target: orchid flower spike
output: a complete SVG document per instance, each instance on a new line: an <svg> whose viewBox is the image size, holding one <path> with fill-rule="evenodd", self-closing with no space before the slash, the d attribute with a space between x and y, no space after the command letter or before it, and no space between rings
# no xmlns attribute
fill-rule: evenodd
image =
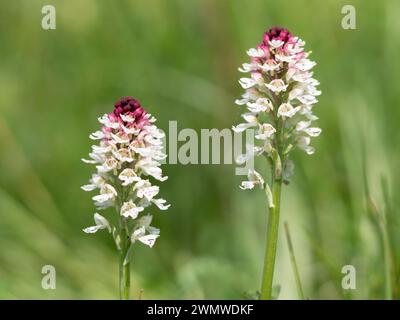
<svg viewBox="0 0 400 320"><path fill-rule="evenodd" d="M137 100L130 97L124 97L115 103L113 112L106 114L99 118L101 129L91 134L90 138L99 143L92 146L92 151L89 155L89 159L82 159L85 163L94 164L97 171L92 175L89 184L82 186L82 190L89 191L97 190L98 194L92 197L97 210L102 210L112 207L116 209L118 216L107 218L95 212L94 218L96 225L83 229L87 233L94 233L100 230L108 230L112 235L117 247L121 252L123 266L129 265L129 260L132 244L138 241L152 248L160 234L159 229L151 226L152 216L148 214L144 215L147 208L153 204L161 210L167 210L170 205L163 199L157 197L159 193L159 186L153 185L153 181L164 181L168 178L163 176L160 161L166 158L163 149L162 139L165 134L154 125L156 119L145 111ZM121 297L126 297L122 293Z"/></svg>
<svg viewBox="0 0 400 320"><path fill-rule="evenodd" d="M241 163L256 156L264 156L271 167L271 177L269 185L262 175L251 167L248 172L248 180L241 183L240 189L254 189L257 185L264 190L269 210L267 233L266 251L260 295L260 299L271 299L279 224L281 189L282 182L288 184L294 169L294 165L290 158L291 152L297 148L302 150L310 155L314 153L314 148L310 146L311 138L316 137L321 133L321 129L313 126L313 122L318 119L313 113L313 106L318 102L317 97L322 93L317 88L319 82L313 78L312 68L317 64L309 59L310 52L304 52L305 42L298 37L293 36L288 30L276 26L264 34L262 43L246 51L251 61L243 64L239 71L250 75L238 81L245 91L241 99L236 100L236 104L245 109L242 115L244 121L231 129L236 132L242 132L250 129L255 131L256 144L248 146L246 154L238 156L237 162Z"/></svg>
<svg viewBox="0 0 400 320"><path fill-rule="evenodd" d="M313 106L318 102L317 98L321 93L316 87L320 84L313 76L312 68L317 64L309 59L310 52L305 52L303 48L306 43L299 38L294 36L286 29L274 27L264 34L263 41L256 48L252 48L247 51L251 62L243 64L239 71L250 74L248 77L240 78L239 82L245 91L241 99L236 100L236 104L245 109L242 116L245 122L233 127L234 132L242 132L249 128L255 130L255 137L258 143L250 153L254 156L265 155L277 170L273 173L279 175L275 178L282 178L284 182L288 183L294 167L289 157L291 151L298 148L310 155L316 150L310 145L311 138L316 137L321 133L321 129L312 125L314 121L318 119L313 113ZM253 172L249 172L249 176L255 179L244 183L250 186L256 184L261 179ZM241 155L240 158L246 157L246 155Z"/></svg>

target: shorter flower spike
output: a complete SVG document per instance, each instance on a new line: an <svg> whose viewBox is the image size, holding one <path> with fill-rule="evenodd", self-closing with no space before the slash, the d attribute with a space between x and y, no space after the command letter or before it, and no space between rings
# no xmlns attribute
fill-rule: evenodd
<svg viewBox="0 0 400 320"><path fill-rule="evenodd" d="M98 210L102 210L112 207L116 208L123 225L130 227L127 235L133 244L136 239L152 248L159 235L159 230L150 226L151 216L147 215L140 218L141 213L145 211L151 204L155 204L159 209L164 210L168 209L170 205L166 204L166 200L156 197L159 192L159 187L152 184L151 179L162 181L167 179L162 173L160 161L167 156L163 153L162 139L165 135L154 125L155 119L143 109L139 101L131 97L123 97L114 104L114 110L110 113L104 115L98 119L102 125L101 130L95 132L90 135L91 140L99 141L97 145L92 146L92 151L89 155L89 160L81 159L85 162L96 165L96 171L87 185L81 186L84 191L100 190L93 198L94 203ZM83 230L87 233L93 233L103 229L113 230L113 239L121 239L121 235L115 234L116 230L125 231L122 227L115 227L104 217L96 213L94 217L96 225Z"/></svg>

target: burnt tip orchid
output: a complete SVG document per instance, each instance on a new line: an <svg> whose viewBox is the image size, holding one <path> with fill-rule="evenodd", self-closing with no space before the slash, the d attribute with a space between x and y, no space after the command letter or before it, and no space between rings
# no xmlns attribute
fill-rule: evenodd
<svg viewBox="0 0 400 320"><path fill-rule="evenodd" d="M151 226L152 216L144 213L152 203L161 210L166 210L170 207L163 198L157 198L159 186L153 184L153 180L164 181L168 178L162 175L161 162L166 156L163 151L163 141L164 133L153 124L157 120L144 110L138 100L131 97L123 97L114 104L114 111L99 118L101 129L88 136L93 140L98 141L98 144L92 146L92 151L89 155L90 159L82 159L85 163L94 164L97 171L92 175L89 184L82 186L82 190L89 191L98 190L99 193L92 198L98 210L103 210L111 207L115 209L117 214L106 218L98 213L94 214L95 225L84 229L84 233L93 233L103 229L112 234L115 244L121 255L120 268L120 298L129 298L129 267L132 245L138 241L152 248L160 233L159 229Z"/></svg>
<svg viewBox="0 0 400 320"><path fill-rule="evenodd" d="M313 113L313 107L318 101L316 97L322 93L316 89L319 83L313 76L312 68L317 64L308 58L310 53L303 50L305 42L294 36L286 29L278 27L273 27L264 33L263 40L256 48L251 48L247 52L252 62L243 64L238 70L251 76L242 78L238 81L245 90L241 99L236 100L236 104L247 109L242 115L245 122L233 127L234 132L242 132L248 129L254 129L257 142L250 150L250 154L239 156L244 157L264 155L268 158L270 162L283 170L276 172L284 182L288 182L294 166L289 157L291 152L297 148L303 150L309 155L314 153L314 148L310 146L311 138L318 136L321 132L320 128L311 126L313 122L318 119ZM244 187L253 185L245 183Z"/></svg>
<svg viewBox="0 0 400 320"><path fill-rule="evenodd" d="M249 73L248 77L240 78L239 83L245 91L241 98L236 100L236 104L245 109L242 115L244 122L232 128L235 132L243 132L248 129L254 130L256 143L246 147L247 152L237 159L238 163L256 156L262 156L266 158L271 169L271 176L269 185L260 173L253 169L248 170L248 180L241 183L241 189L252 189L258 186L265 191L270 214L268 219L267 246L261 290L261 299L271 299L272 281L276 250L277 232L279 224L280 199L282 182L288 183L293 172L294 165L290 158L292 151L298 148L310 155L314 153L314 148L310 146L311 138L316 137L321 133L321 129L312 125L314 121L318 119L313 113L313 107L318 102L317 97L322 93L317 88L320 82L313 78L312 68L317 64L308 58L311 52L304 51L305 42L282 27L273 27L264 33L262 43L246 51L251 61L243 64L239 71L245 73Z"/></svg>

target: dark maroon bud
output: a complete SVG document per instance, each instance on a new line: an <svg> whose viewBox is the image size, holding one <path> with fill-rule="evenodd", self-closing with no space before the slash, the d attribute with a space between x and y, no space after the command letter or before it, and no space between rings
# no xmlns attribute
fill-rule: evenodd
<svg viewBox="0 0 400 320"><path fill-rule="evenodd" d="M131 96L126 96L128 97L123 97L114 104L114 110L112 114L114 116L120 119L121 119L121 114L128 114L133 117L135 118L135 122L138 126L140 124L141 126L145 125L149 123L148 119L145 118L146 113L145 111L141 106L139 101L135 99Z"/></svg>

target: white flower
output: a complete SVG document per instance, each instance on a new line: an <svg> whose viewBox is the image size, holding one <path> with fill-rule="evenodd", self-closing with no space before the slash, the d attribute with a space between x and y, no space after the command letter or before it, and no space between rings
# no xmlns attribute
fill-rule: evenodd
<svg viewBox="0 0 400 320"><path fill-rule="evenodd" d="M294 87L289 93L288 100L289 98L289 101L296 99L296 98L302 94L303 94L304 90L302 88Z"/></svg>
<svg viewBox="0 0 400 320"><path fill-rule="evenodd" d="M159 234L157 233L152 233L146 234L146 232L145 227L142 226L134 231L131 237L131 242L133 243L137 240L150 247L153 247L157 238L159 237Z"/></svg>
<svg viewBox="0 0 400 320"><path fill-rule="evenodd" d="M307 83L312 76L312 73L308 72L297 72L293 75L292 79L301 83Z"/></svg>
<svg viewBox="0 0 400 320"><path fill-rule="evenodd" d="M314 153L315 151L315 149L313 147L309 146L310 142L310 137L304 136L300 136L297 143L298 147L303 150L308 154L310 155Z"/></svg>
<svg viewBox="0 0 400 320"><path fill-rule="evenodd" d="M134 127L127 127L123 125L121 125L121 127L124 133L128 135L130 134L137 135L140 131L141 130Z"/></svg>
<svg viewBox="0 0 400 320"><path fill-rule="evenodd" d="M312 128L307 128L303 130L306 133L310 136L312 137L316 137L320 135L321 131L321 129L316 127L310 127Z"/></svg>
<svg viewBox="0 0 400 320"><path fill-rule="evenodd" d="M254 145L250 144L246 144L246 152L247 153L238 155L236 159L235 158L236 163L241 165L242 164L246 163L247 161L253 157L256 151L256 147Z"/></svg>
<svg viewBox="0 0 400 320"><path fill-rule="evenodd" d="M256 125L256 123L244 123L240 124L236 126L232 126L232 130L237 133L238 133L242 132L251 127L255 127Z"/></svg>
<svg viewBox="0 0 400 320"><path fill-rule="evenodd" d="M295 108L289 103L282 103L278 109L278 117L285 117L290 118L294 116L300 109L300 107L295 107Z"/></svg>
<svg viewBox="0 0 400 320"><path fill-rule="evenodd" d="M301 121L296 124L296 130L298 131L302 131L307 128L308 128L311 123L311 121Z"/></svg>
<svg viewBox="0 0 400 320"><path fill-rule="evenodd" d="M100 192L100 194L95 196L92 198L96 203L101 204L102 204L114 199L117 195L117 193L114 187L109 184L105 184L101 187Z"/></svg>
<svg viewBox="0 0 400 320"><path fill-rule="evenodd" d="M301 71L308 71L313 68L316 64L315 62L311 61L308 59L301 59L300 61L296 62L294 66Z"/></svg>
<svg viewBox="0 0 400 320"><path fill-rule="evenodd" d="M135 117L131 116L132 115L127 115L121 114L120 116L122 120L128 123L133 123L135 121Z"/></svg>
<svg viewBox="0 0 400 320"><path fill-rule="evenodd" d="M275 93L279 93L286 90L288 86L289 85L286 85L282 79L275 79L270 82L270 83L264 85L268 88L268 89Z"/></svg>
<svg viewBox="0 0 400 320"><path fill-rule="evenodd" d="M127 186L133 183L141 180L134 171L134 170L130 168L126 168L119 174L118 178L122 181L122 186Z"/></svg>
<svg viewBox="0 0 400 320"><path fill-rule="evenodd" d="M130 140L128 135L124 132L123 132L120 131L115 134L112 133L110 134L113 139L114 144L115 143L124 144L128 144Z"/></svg>
<svg viewBox="0 0 400 320"><path fill-rule="evenodd" d="M239 79L239 82L241 86L245 89L248 89L256 85L257 83L254 79L248 78L243 78Z"/></svg>
<svg viewBox="0 0 400 320"><path fill-rule="evenodd" d="M132 242L135 242L137 240L151 247L153 246L157 238L159 237L160 231L158 228L151 227L150 225L152 220L152 216L151 215L147 215L140 218L137 223L137 228L133 233L131 239Z"/></svg>
<svg viewBox="0 0 400 320"><path fill-rule="evenodd" d="M279 69L280 67L278 63L274 60L272 59L268 59L264 64L260 65L261 70L265 72L275 71Z"/></svg>
<svg viewBox="0 0 400 320"><path fill-rule="evenodd" d="M124 203L121 208L121 215L128 218L129 217L132 219L136 219L139 213L143 211L144 209L143 207L137 206L132 200L128 200L130 201Z"/></svg>
<svg viewBox="0 0 400 320"><path fill-rule="evenodd" d="M95 226L88 227L82 230L86 233L94 233L102 229L108 229L109 232L111 232L111 228L110 224L106 218L105 218L96 212L94 215Z"/></svg>
<svg viewBox="0 0 400 320"><path fill-rule="evenodd" d="M97 131L95 132L91 134L90 134L89 138L90 136L90 139L95 140L103 139L105 136L105 134L101 131Z"/></svg>
<svg viewBox="0 0 400 320"><path fill-rule="evenodd" d="M284 41L280 40L273 40L268 42L270 46L271 46L276 49L280 47L284 44Z"/></svg>
<svg viewBox="0 0 400 320"><path fill-rule="evenodd" d="M250 57L254 57L258 58L260 57L264 57L266 53L265 52L263 49L259 48L250 48L247 52L247 53Z"/></svg>
<svg viewBox="0 0 400 320"><path fill-rule="evenodd" d="M286 54L288 55L278 53L275 57L276 57L277 61L290 63L296 61L296 56L293 54Z"/></svg>
<svg viewBox="0 0 400 320"><path fill-rule="evenodd" d="M98 172L103 173L104 173L108 172L117 168L119 163L118 162L115 158L111 157L107 159L101 166L97 166L97 168Z"/></svg>
<svg viewBox="0 0 400 320"><path fill-rule="evenodd" d="M98 117L98 121L102 124L109 128L113 129L117 129L119 128L119 124L118 122L114 122L110 120L109 116L106 114L99 118Z"/></svg>
<svg viewBox="0 0 400 320"><path fill-rule="evenodd" d="M92 191L98 188L100 188L106 183L104 178L101 175L97 174L93 174L92 177L89 182L91 183L81 187L82 190L87 191Z"/></svg>
<svg viewBox="0 0 400 320"><path fill-rule="evenodd" d="M267 112L268 111L273 110L273 106L271 101L267 98L259 98L255 101L257 102L248 102L247 105L249 111L253 113Z"/></svg>
<svg viewBox="0 0 400 320"><path fill-rule="evenodd" d="M263 140L269 139L276 131L276 130L272 125L268 123L263 123L265 124L260 125L259 133L255 136L256 139Z"/></svg>
<svg viewBox="0 0 400 320"><path fill-rule="evenodd" d="M129 162L129 163L133 161L134 160L132 156L131 151L127 148L121 148L116 151L114 151L112 152L115 158L121 162Z"/></svg>
<svg viewBox="0 0 400 320"><path fill-rule="evenodd" d="M137 192L137 197L142 198L144 198L150 201L159 193L159 187L157 186L152 186L148 180L140 180L135 186L135 188Z"/></svg>
<svg viewBox="0 0 400 320"><path fill-rule="evenodd" d="M258 69L258 65L253 63L244 63L241 68L238 69L239 71L245 73L253 71Z"/></svg>
<svg viewBox="0 0 400 320"><path fill-rule="evenodd" d="M241 184L240 188L244 190L247 189L253 189L256 185L260 185L262 188L264 184L264 181L262 177L259 173L252 169L249 169L248 174L248 181L243 181Z"/></svg>
<svg viewBox="0 0 400 320"><path fill-rule="evenodd" d="M135 167L136 169L140 169L142 170L144 174L154 177L155 179L160 181L164 181L168 179L168 177L164 176L162 176L162 172L161 168L159 168L160 163L149 158L145 158L145 159L140 160L136 163Z"/></svg>
<svg viewBox="0 0 400 320"><path fill-rule="evenodd" d="M166 200L164 199L158 198L160 199L152 199L152 203L153 203L161 210L167 210L170 206L170 204L167 204L166 206Z"/></svg>

